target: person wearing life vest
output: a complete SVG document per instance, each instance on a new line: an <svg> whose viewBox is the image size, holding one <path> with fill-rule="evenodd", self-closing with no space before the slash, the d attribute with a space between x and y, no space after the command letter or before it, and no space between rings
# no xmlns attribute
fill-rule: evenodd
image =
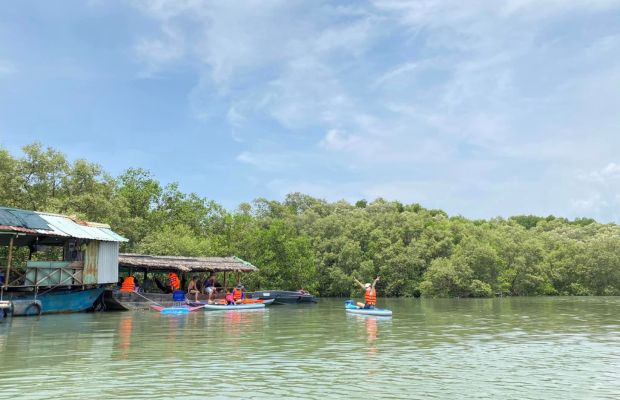
<svg viewBox="0 0 620 400"><path fill-rule="evenodd" d="M135 291L136 285L135 286L135 281L133 276L127 276L123 281L120 291L123 292L131 292Z"/></svg>
<svg viewBox="0 0 620 400"><path fill-rule="evenodd" d="M379 276L374 280L372 284L369 283L363 284L354 277L354 281L365 291L365 303L358 302L357 305L359 308L370 309L375 308L376 304L376 297L377 299L375 287L377 282L379 281Z"/></svg>
<svg viewBox="0 0 620 400"><path fill-rule="evenodd" d="M234 289L233 288L232 294L235 304L239 304L243 303L243 299L245 298L244 287L243 285L239 283Z"/></svg>
<svg viewBox="0 0 620 400"><path fill-rule="evenodd" d="M235 303L234 298L230 290L227 289L225 297L225 301L226 305L234 305Z"/></svg>
<svg viewBox="0 0 620 400"><path fill-rule="evenodd" d="M181 283L179 279L177 274L174 272L169 272L168 277L168 286L170 287L171 291L172 292L173 292L180 289L181 285Z"/></svg>

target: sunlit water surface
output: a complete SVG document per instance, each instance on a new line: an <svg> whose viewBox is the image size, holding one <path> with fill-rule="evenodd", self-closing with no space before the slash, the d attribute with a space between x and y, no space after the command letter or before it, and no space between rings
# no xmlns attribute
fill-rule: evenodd
<svg viewBox="0 0 620 400"><path fill-rule="evenodd" d="M393 309L394 315L391 319L345 315L342 300L322 299L318 305L298 306L273 306L263 311L229 312L199 312L183 316L165 316L152 311L58 315L13 319L0 323L0 398L40 399L57 398L67 399L130 398L166 399L171 398L462 398L579 399L620 398L620 298L515 298L475 300L380 300L380 305Z"/></svg>

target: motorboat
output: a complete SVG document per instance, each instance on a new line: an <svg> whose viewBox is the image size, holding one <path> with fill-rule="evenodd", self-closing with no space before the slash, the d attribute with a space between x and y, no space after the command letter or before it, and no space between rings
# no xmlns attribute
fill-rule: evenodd
<svg viewBox="0 0 620 400"><path fill-rule="evenodd" d="M264 290L262 291L258 291L246 293L246 296L255 299L269 300L273 299L275 304L292 304L313 303L317 303L317 298L306 291L293 291L271 290Z"/></svg>

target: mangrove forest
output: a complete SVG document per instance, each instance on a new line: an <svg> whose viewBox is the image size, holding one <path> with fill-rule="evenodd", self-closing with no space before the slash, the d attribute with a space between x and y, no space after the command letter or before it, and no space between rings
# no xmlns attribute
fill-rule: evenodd
<svg viewBox="0 0 620 400"><path fill-rule="evenodd" d="M176 183L163 185L147 170L131 167L118 176L112 176L96 164L85 160L72 161L59 151L36 143L24 146L22 154L15 155L5 149L0 149L0 206L59 213L110 224L113 230L129 239L121 251L157 255L214 256L236 255L259 267L260 272L244 276L245 286L253 288L305 289L321 296L348 296L359 291L351 277L369 281L379 275L378 292L383 296L470 297L549 295L620 295L620 227L615 224L602 224L588 218L569 220L561 217L524 215L486 220L473 220L418 205L380 199L330 202L299 193L291 193L282 201L258 198L229 211L215 201L192 193L183 193ZM0 258L4 263L5 249L0 249Z"/></svg>

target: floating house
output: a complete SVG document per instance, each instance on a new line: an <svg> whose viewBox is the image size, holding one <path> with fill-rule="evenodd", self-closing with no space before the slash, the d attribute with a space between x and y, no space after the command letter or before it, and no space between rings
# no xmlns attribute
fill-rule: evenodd
<svg viewBox="0 0 620 400"><path fill-rule="evenodd" d="M104 286L118 283L118 266L119 244L128 240L114 232L105 224L83 221L78 218L57 214L0 207L0 245L7 250L0 259L5 265L0 265L0 304L4 304L15 315L84 311L94 307L102 298Z"/></svg>
<svg viewBox="0 0 620 400"><path fill-rule="evenodd" d="M107 290L104 297L106 309L111 310L123 310L148 308L149 302L156 302L162 305L172 305L172 296L168 293L164 293L166 282L156 281L154 275L161 273L175 272L180 276L188 278L194 275L208 272L223 273L221 285L224 289L231 284L239 283L241 273L257 272L258 268L250 263L234 256L228 257L195 257L161 256L134 254L120 254L118 260L118 266L121 274L134 276L141 281L141 292L123 292L117 288L113 290ZM229 273L234 275L230 278Z"/></svg>

